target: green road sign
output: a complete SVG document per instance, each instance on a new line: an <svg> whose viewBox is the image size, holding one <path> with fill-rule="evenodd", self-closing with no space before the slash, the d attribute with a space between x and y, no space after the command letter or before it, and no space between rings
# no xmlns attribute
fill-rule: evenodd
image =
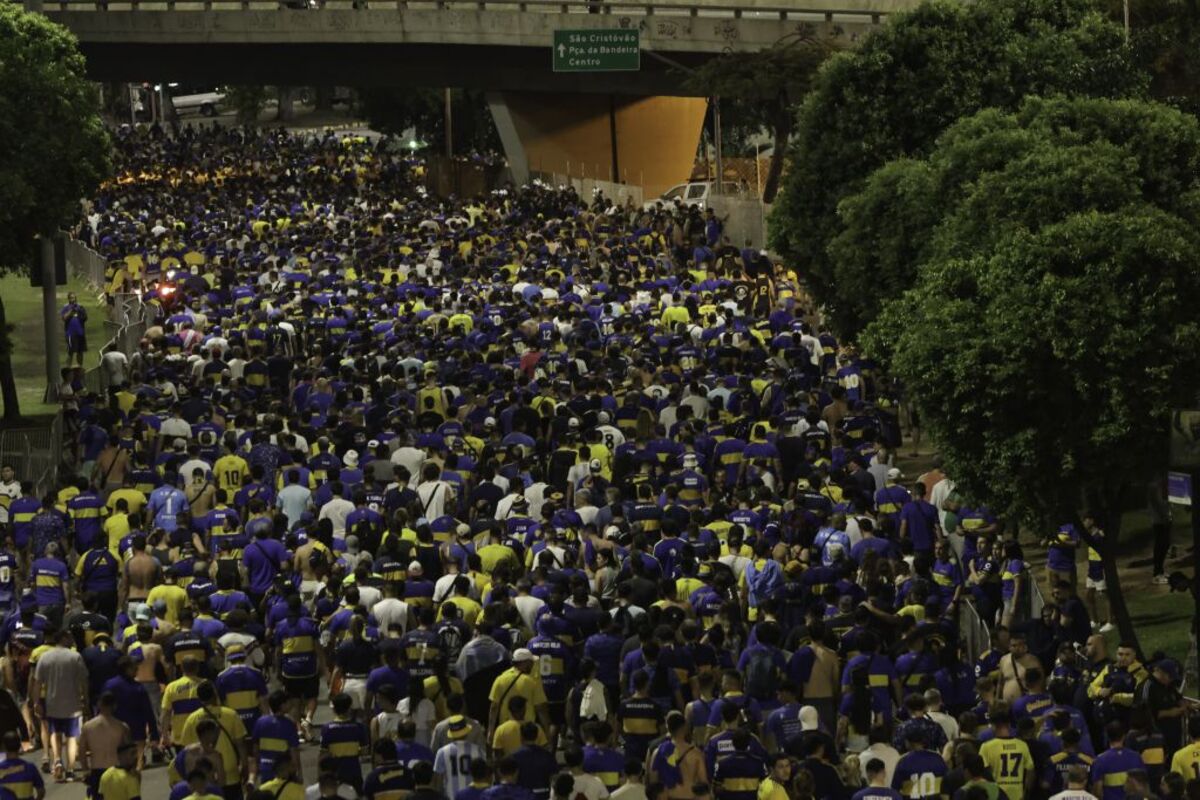
<svg viewBox="0 0 1200 800"><path fill-rule="evenodd" d="M585 30L554 30L552 55L553 72L566 72L638 71L640 67L640 35L638 29L589 29Z"/></svg>

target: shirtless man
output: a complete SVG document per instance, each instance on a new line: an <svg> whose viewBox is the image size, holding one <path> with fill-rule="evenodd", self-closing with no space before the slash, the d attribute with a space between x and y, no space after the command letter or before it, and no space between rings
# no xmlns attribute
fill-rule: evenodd
<svg viewBox="0 0 1200 800"><path fill-rule="evenodd" d="M293 556L293 570L301 575L300 591L302 599L305 603L310 603L323 584L321 580L328 566L332 561L332 555L324 544L314 538L307 541L297 548ZM313 553L323 553L323 557L325 566L319 568L313 565Z"/></svg>
<svg viewBox="0 0 1200 800"><path fill-rule="evenodd" d="M1031 668L1043 669L1040 660L1029 651L1024 633L1013 631L1010 635L1009 653L1000 660L999 667L1002 684L1001 698L1005 701L1011 703L1026 693L1027 685L1025 674Z"/></svg>
<svg viewBox="0 0 1200 800"><path fill-rule="evenodd" d="M139 534L132 539L133 553L125 565L120 586L120 596L128 607L145 602L150 590L161 581L162 573L160 563L146 552L146 536Z"/></svg>
<svg viewBox="0 0 1200 800"><path fill-rule="evenodd" d="M122 743L132 740L129 726L114 716L116 700L112 692L106 692L100 695L98 702L98 714L83 725L79 743L79 758L86 775L86 781L92 796L98 796L100 777L106 769L118 765L117 752L118 748Z"/></svg>

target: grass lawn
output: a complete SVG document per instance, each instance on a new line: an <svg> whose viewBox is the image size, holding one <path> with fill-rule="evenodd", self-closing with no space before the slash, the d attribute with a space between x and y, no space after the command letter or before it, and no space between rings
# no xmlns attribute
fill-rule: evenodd
<svg viewBox="0 0 1200 800"><path fill-rule="evenodd" d="M1162 651L1183 663L1188 655L1194 607L1191 595L1170 592L1169 587L1152 584L1152 562L1153 540L1150 521L1145 511L1127 513L1123 519L1117 559L1122 590L1143 650L1147 657L1156 651ZM1190 577L1193 571L1192 560L1187 554L1192 541L1190 508L1173 505L1172 539L1178 557L1167 562L1166 573L1180 571ZM931 466L932 446L926 441L914 456L910 442L906 441L900 450L898 462L907 479L913 480ZM1045 550L1032 541L1033 535L1025 531L1021 537L1026 556L1045 596L1049 597L1045 566ZM1079 588L1082 598L1086 571L1086 547L1081 547L1078 554ZM1119 637L1115 630L1106 636L1114 649Z"/></svg>
<svg viewBox="0 0 1200 800"><path fill-rule="evenodd" d="M29 286L28 276L10 273L0 279L0 295L3 299L8 322L14 326L12 362L22 412L25 416L57 412L57 405L42 403L45 386L45 361L44 328L42 312L42 289ZM105 308L97 304L96 295L82 279L72 276L66 286L57 287L58 307L65 305L68 292L75 291L78 299L88 310L89 319L87 328L89 352L85 356L84 368L89 368L98 364L98 350L106 342ZM61 325L57 325L61 358L65 362L65 341Z"/></svg>

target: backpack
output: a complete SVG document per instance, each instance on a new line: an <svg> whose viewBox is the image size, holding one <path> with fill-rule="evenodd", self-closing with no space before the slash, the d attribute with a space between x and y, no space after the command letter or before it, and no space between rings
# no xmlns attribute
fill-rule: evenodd
<svg viewBox="0 0 1200 800"><path fill-rule="evenodd" d="M745 690L747 695L757 700L763 701L773 699L778 689L778 680L776 667L770 652L764 648L758 648L751 652L745 671Z"/></svg>
<svg viewBox="0 0 1200 800"><path fill-rule="evenodd" d="M310 552L308 559L309 565L315 573L321 573L328 565L328 560L325 549L314 547Z"/></svg>
<svg viewBox="0 0 1200 800"><path fill-rule="evenodd" d="M240 585L241 579L240 564L242 552L240 548L222 551L215 560L216 566L216 579L219 583L223 579L233 580L234 585Z"/></svg>

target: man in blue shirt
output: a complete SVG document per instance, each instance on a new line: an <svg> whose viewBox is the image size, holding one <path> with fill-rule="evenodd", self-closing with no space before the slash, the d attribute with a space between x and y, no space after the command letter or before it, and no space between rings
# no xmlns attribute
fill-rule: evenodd
<svg viewBox="0 0 1200 800"><path fill-rule="evenodd" d="M1090 778L1093 794L1103 800L1122 800L1125 796L1125 784L1130 772L1137 770L1145 770L1145 765L1141 756L1137 752L1125 747L1126 730L1124 724L1118 721L1113 721L1106 726L1105 730L1110 748L1097 756L1091 765Z"/></svg>
<svg viewBox="0 0 1200 800"><path fill-rule="evenodd" d="M256 608L260 605L262 598L270 589L276 577L285 569L291 560L291 555L280 542L269 537L273 530L264 526L257 530L255 539L243 549L243 562L248 572L248 595Z"/></svg>

